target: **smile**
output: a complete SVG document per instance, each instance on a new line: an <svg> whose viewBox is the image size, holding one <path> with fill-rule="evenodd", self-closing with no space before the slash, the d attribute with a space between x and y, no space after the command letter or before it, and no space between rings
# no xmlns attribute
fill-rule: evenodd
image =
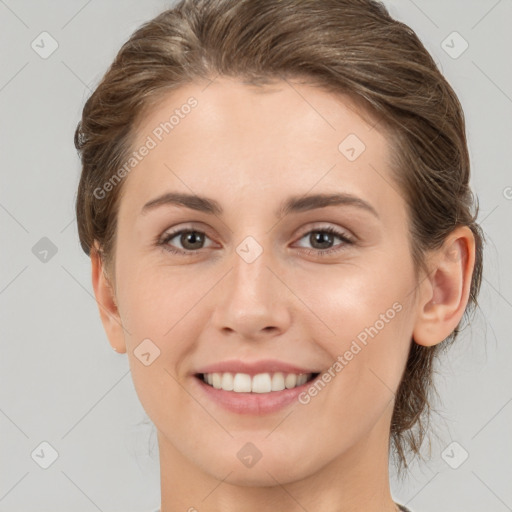
<svg viewBox="0 0 512 512"><path fill-rule="evenodd" d="M232 413L258 416L275 413L287 407L298 403L298 396L319 377L321 373L291 373L279 372L250 374L229 372L197 373L192 380L200 393L212 404Z"/></svg>

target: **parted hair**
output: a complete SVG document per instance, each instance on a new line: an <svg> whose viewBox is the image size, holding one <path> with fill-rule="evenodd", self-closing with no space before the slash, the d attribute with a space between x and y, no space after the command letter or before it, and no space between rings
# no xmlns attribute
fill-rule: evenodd
<svg viewBox="0 0 512 512"><path fill-rule="evenodd" d="M405 24L392 18L381 3L371 0L183 0L139 27L125 43L85 104L74 138L82 166L76 201L76 212L81 246L88 256L97 247L109 276L114 280L114 253L117 215L123 182L100 199L94 194L123 164L131 152L138 125L148 111L173 90L192 82L213 80L218 76L232 77L261 86L274 80L305 80L329 92L349 96L388 138L394 184L407 204L411 253L418 280L421 270L427 272L426 257L429 251L440 248L447 236L458 226L469 226L475 238L476 252L468 304L459 325L442 343L428 347L411 342L407 363L396 395L390 433L390 446L396 459L399 475L408 465L408 453L421 457L420 448L429 431L434 387L433 376L436 357L452 343L476 307L481 282L484 235L477 222L478 202L470 188L470 164L466 138L464 114L457 96L414 31Z"/></svg>

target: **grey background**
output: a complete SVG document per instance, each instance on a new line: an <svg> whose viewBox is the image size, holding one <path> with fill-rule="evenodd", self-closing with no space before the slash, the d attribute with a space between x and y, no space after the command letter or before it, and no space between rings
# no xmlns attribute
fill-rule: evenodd
<svg viewBox="0 0 512 512"><path fill-rule="evenodd" d="M0 145L1 164L0 215L2 243L0 273L0 512L65 511L141 512L154 510L161 502L156 434L139 402L130 377L127 356L113 353L103 330L92 291L89 261L79 246L73 207L81 167L73 145L73 134L84 103L124 41L141 24L173 4L165 1L56 1L0 0ZM478 314L439 368L440 416L434 416L435 433L428 463L414 464L405 483L401 486L392 473L392 496L417 512L499 512L512 510L512 379L510 369L512 350L508 321L512 313L512 246L509 234L512 217L512 73L510 69L512 0L398 0L385 2L393 16L406 22L417 32L457 92L465 110L473 171L472 183L481 203L480 219L486 234L485 269ZM44 60L30 45L45 30L59 43L56 51ZM47 470L39 466L50 453L41 443L46 440L59 454ZM470 46L457 59L452 56L464 47L453 31L458 32ZM460 465L466 451L469 457Z"/></svg>

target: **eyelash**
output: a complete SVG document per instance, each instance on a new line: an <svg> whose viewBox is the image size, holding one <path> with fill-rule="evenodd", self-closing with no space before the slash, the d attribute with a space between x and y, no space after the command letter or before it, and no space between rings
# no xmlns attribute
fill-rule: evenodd
<svg viewBox="0 0 512 512"><path fill-rule="evenodd" d="M303 234L299 240L300 240L314 232L319 233L328 233L334 235L342 240L343 244L341 248L319 249L306 249L304 252L309 255L318 256L325 256L345 250L346 245L350 245L354 244L354 240L343 233L332 227L325 227L323 228L315 228ZM200 233L206 235L203 231L196 229L192 229L188 228L175 231L164 235L161 239L157 241L157 245L167 252L184 256L194 256L201 250L189 250L185 251L174 248L167 243L181 233Z"/></svg>

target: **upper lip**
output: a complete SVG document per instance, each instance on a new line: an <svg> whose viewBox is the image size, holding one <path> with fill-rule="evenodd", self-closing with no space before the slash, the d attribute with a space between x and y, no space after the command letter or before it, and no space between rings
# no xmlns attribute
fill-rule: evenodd
<svg viewBox="0 0 512 512"><path fill-rule="evenodd" d="M199 374L218 373L223 373L227 372L234 373L242 373L251 375L255 375L261 373L271 373L276 372L300 374L319 373L319 370L308 369L285 362L272 359L251 361L233 360L229 360L208 365L200 368L193 373Z"/></svg>

